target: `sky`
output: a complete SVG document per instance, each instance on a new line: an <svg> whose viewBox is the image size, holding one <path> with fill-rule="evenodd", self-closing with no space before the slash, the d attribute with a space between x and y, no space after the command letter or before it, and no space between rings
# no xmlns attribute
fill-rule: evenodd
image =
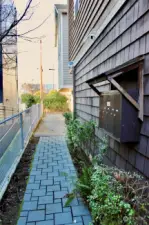
<svg viewBox="0 0 149 225"><path fill-rule="evenodd" d="M40 48L39 41L42 37L43 59L43 83L48 84L57 83L58 75L57 76L58 70L57 71L58 63L58 51L55 47L55 34L54 11L54 4L66 4L68 0L33 0L32 6L28 12L27 19L33 13L32 18L22 22L18 25L18 34L23 34L34 28L38 26L48 17L46 21L41 27L30 33L23 35L27 37L33 38L32 41L25 41L21 38L18 38L18 69L19 91L23 83L39 83L40 79L40 72L39 68L40 64ZM17 9L19 15L24 9L26 4L26 0L15 0ZM50 69L55 69L54 73L48 69ZM53 74L54 76L54 82L53 79Z"/></svg>

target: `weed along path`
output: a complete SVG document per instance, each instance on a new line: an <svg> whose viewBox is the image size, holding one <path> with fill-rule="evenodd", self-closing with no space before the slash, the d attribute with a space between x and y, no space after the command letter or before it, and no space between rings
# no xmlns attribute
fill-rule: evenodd
<svg viewBox="0 0 149 225"><path fill-rule="evenodd" d="M76 179L76 172L70 155L67 146L65 139L64 126L65 128L63 116L59 114L54 114L52 115L47 115L44 119L39 128L35 134L35 136L41 136L38 144L36 150L29 179L24 197L24 199L21 210L17 225L74 225L72 224L81 225L89 225L91 221L91 217L87 207L84 204L81 198L76 198L72 201L68 207L64 207L67 200L67 195L72 192L73 187L72 178ZM64 173L68 174L68 176L64 176ZM46 127L46 130L43 128Z"/></svg>

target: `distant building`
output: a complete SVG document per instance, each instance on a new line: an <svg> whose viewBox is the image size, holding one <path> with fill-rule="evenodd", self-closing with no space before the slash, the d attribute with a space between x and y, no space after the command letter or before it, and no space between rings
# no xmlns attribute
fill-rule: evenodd
<svg viewBox="0 0 149 225"><path fill-rule="evenodd" d="M58 88L61 89L72 89L72 76L73 75L69 74L68 61L68 22L67 5L63 4L55 4L55 47L59 48L58 49Z"/></svg>
<svg viewBox="0 0 149 225"><path fill-rule="evenodd" d="M10 38L8 36L3 39L2 45L0 47L0 103L7 107L9 107L13 108L17 110L18 108L18 85L17 64L17 37L15 36ZM9 25L10 22L11 24L16 17L17 13L15 6L12 10L12 2L11 0L6 4L0 5L1 9L0 11L2 12L1 19L3 21L0 26L1 26L1 33L6 30ZM9 34L13 33L13 35L18 33L17 32L16 26ZM10 12L11 10L11 16L6 19L3 18L6 14Z"/></svg>
<svg viewBox="0 0 149 225"><path fill-rule="evenodd" d="M21 94L23 94L28 93L33 94L39 91L40 91L40 84L25 83L23 84L22 85L21 90ZM54 84L54 87L53 84L43 84L43 90L46 94L47 93L52 90L55 89L56 89Z"/></svg>

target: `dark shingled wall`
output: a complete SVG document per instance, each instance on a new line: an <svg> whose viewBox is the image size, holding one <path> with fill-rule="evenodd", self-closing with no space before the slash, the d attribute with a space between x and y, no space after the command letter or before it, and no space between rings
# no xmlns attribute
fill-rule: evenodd
<svg viewBox="0 0 149 225"><path fill-rule="evenodd" d="M121 144L116 140L110 137L109 138L109 150L105 159L105 163L119 167L128 170L137 170L149 178L149 0L129 0L116 15L114 19L109 24L77 65L75 68L74 76L75 96L75 108L77 116L83 121L90 120L95 120L99 125L99 119L100 101L99 97L86 83L87 80L96 76L101 73L105 72L139 56L144 54L144 119L140 134L140 141L138 145L130 144ZM81 7L78 14L78 17L74 22L73 17L73 0L69 0L69 27L70 25L69 34L69 56L70 60L74 59L81 47L79 43L79 32L83 32L85 26L88 26L86 33L89 32L92 27L100 22L100 15L96 12L94 18L89 20L87 18L88 13L94 11L99 1L95 0L81 0ZM97 87L101 91L109 90L109 85L106 81L101 84ZM95 130L97 137L101 138L105 132L99 128ZM81 17L83 17L83 22L79 21Z"/></svg>

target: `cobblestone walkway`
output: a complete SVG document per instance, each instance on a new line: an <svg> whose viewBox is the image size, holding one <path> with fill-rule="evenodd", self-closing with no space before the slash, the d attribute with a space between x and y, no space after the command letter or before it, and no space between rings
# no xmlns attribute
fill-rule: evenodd
<svg viewBox="0 0 149 225"><path fill-rule="evenodd" d="M29 180L25 194L21 213L17 225L74 225L72 224L81 225L88 225L91 221L90 214L88 210L84 205L81 198L77 198L72 202L70 207L64 207L66 200L66 194L72 191L72 177L76 177L76 173L69 153L66 144L64 136L52 136L50 137L41 137L39 142L37 148L33 162ZM68 177L63 175L63 172L68 174Z"/></svg>

